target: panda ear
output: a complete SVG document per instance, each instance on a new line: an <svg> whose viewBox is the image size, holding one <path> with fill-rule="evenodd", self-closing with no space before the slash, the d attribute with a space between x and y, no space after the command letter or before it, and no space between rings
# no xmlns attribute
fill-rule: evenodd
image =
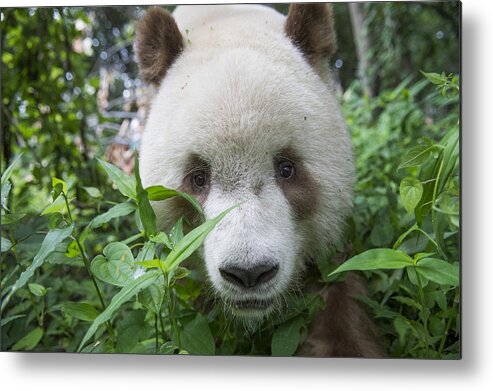
<svg viewBox="0 0 493 391"><path fill-rule="evenodd" d="M158 86L164 77L169 68L179 55L183 49L183 38L174 19L169 12L161 8L156 7L149 10L139 22L136 31L135 51L140 71L140 76L146 83Z"/></svg>
<svg viewBox="0 0 493 391"><path fill-rule="evenodd" d="M284 26L286 34L291 40L301 51L312 66L320 72L327 68L329 59L335 52L337 48L336 37L333 20L333 10L331 4L316 3L318 4L294 4L290 5L288 15Z"/></svg>

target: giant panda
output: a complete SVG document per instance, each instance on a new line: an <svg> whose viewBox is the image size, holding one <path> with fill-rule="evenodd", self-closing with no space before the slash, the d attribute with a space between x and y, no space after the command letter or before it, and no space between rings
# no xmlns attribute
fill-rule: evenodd
<svg viewBox="0 0 493 391"><path fill-rule="evenodd" d="M276 311L281 311L286 298L295 290L314 291L318 283L310 274L310 262L341 243L347 219L351 212L354 165L351 142L331 84L329 60L337 48L330 4L291 4L287 17L264 5L243 5L178 6L172 14L161 8L151 8L137 25L135 48L141 79L155 92L143 136L140 155L140 170L144 186L161 185L190 193L200 201L208 220L234 205L240 205L231 211L207 237L200 252L214 293L234 317L248 325L260 323ZM369 318L353 297L365 291L357 276L349 275L345 281L333 284L324 291L325 309L313 320L307 339L298 351L298 355L376 357L381 355ZM164 230L182 215L198 223L193 211L179 199L153 203L158 222Z"/></svg>

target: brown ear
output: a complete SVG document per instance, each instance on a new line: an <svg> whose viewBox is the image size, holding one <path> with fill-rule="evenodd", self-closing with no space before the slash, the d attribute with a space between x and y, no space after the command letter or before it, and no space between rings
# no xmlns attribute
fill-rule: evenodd
<svg viewBox="0 0 493 391"><path fill-rule="evenodd" d="M290 5L288 15L285 24L285 33L291 40L301 51L313 67L320 72L324 72L330 58L335 52L337 48L336 35L334 28L332 5L330 4L316 3L318 4L294 4Z"/></svg>
<svg viewBox="0 0 493 391"><path fill-rule="evenodd" d="M156 7L149 10L139 22L136 31L136 35L135 50L142 80L150 84L159 85L169 68L176 59L183 49L183 38L174 19L169 12L161 8Z"/></svg>

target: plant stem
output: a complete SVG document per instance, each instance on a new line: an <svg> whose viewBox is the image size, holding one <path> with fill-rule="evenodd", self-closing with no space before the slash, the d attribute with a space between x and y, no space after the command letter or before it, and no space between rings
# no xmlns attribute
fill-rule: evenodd
<svg viewBox="0 0 493 391"><path fill-rule="evenodd" d="M158 316L159 315L155 314L155 345L156 353L158 353L159 348L158 331Z"/></svg>
<svg viewBox="0 0 493 391"><path fill-rule="evenodd" d="M441 357L443 351L447 336L448 336L448 332L451 326L451 325L453 318L452 316L449 316L444 332L444 334L440 342L438 352ZM452 312L455 307L455 301L453 301L452 308Z"/></svg>
<svg viewBox="0 0 493 391"><path fill-rule="evenodd" d="M125 240L121 241L121 243L129 245L128 244L142 237L142 233L138 233L130 237Z"/></svg>
<svg viewBox="0 0 493 391"><path fill-rule="evenodd" d="M163 342L167 340L167 336L165 332L164 322L163 317L161 312L160 310L159 317L161 328L162 335L163 339Z"/></svg>
<svg viewBox="0 0 493 391"><path fill-rule="evenodd" d="M92 281L101 304L104 311L107 308L103 296L95 278L90 268L90 264L83 247L79 241L75 225L71 214L69 205L68 200L64 192L60 193L63 195L67 209L69 218L71 224L74 224L73 235L72 237L75 241L80 252L86 269ZM112 326L110 322L106 322L108 331L112 339L114 340L114 334Z"/></svg>
<svg viewBox="0 0 493 391"><path fill-rule="evenodd" d="M179 350L181 350L180 333L175 315L174 310L174 301L171 294L171 287L170 287L167 274L165 274L166 289L166 293L168 300L168 310L170 317L176 340Z"/></svg>
<svg viewBox="0 0 493 391"><path fill-rule="evenodd" d="M429 349L430 345L429 340L428 326L427 324L428 320L428 316L426 315L425 310L426 306L424 293L420 278L420 277L417 271L416 266L414 266L418 284L419 292L420 299L422 308L421 311L421 317L423 324L425 336L426 350L427 354L429 353Z"/></svg>

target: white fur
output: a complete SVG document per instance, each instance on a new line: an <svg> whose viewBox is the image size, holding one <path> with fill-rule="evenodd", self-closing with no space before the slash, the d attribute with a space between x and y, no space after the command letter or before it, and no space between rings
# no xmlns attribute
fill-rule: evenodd
<svg viewBox="0 0 493 391"><path fill-rule="evenodd" d="M145 186L160 184L175 189L182 183L187 157L194 152L211 163L212 186L204 207L207 218L212 218L230 206L243 202L241 206L231 212L206 239L203 252L210 280L216 291L225 298L248 297L277 297L286 290L307 258L315 256L340 240L345 220L351 208L353 173L353 163L350 141L336 100L331 90L316 73L283 32L284 16L267 7L248 5L232 6L179 6L173 14L185 41L185 49L168 71L154 100L142 142L141 157L141 174ZM293 146L321 190L317 211L308 219L297 220L281 189L276 185L273 161L276 153L288 146ZM246 267L265 258L275 259L280 265L278 274L265 288L253 294L241 293L221 277L218 268L226 262L235 262ZM160 202L155 208L160 221L166 221L168 202ZM264 183L259 194L255 195L253 189L258 182Z"/></svg>

